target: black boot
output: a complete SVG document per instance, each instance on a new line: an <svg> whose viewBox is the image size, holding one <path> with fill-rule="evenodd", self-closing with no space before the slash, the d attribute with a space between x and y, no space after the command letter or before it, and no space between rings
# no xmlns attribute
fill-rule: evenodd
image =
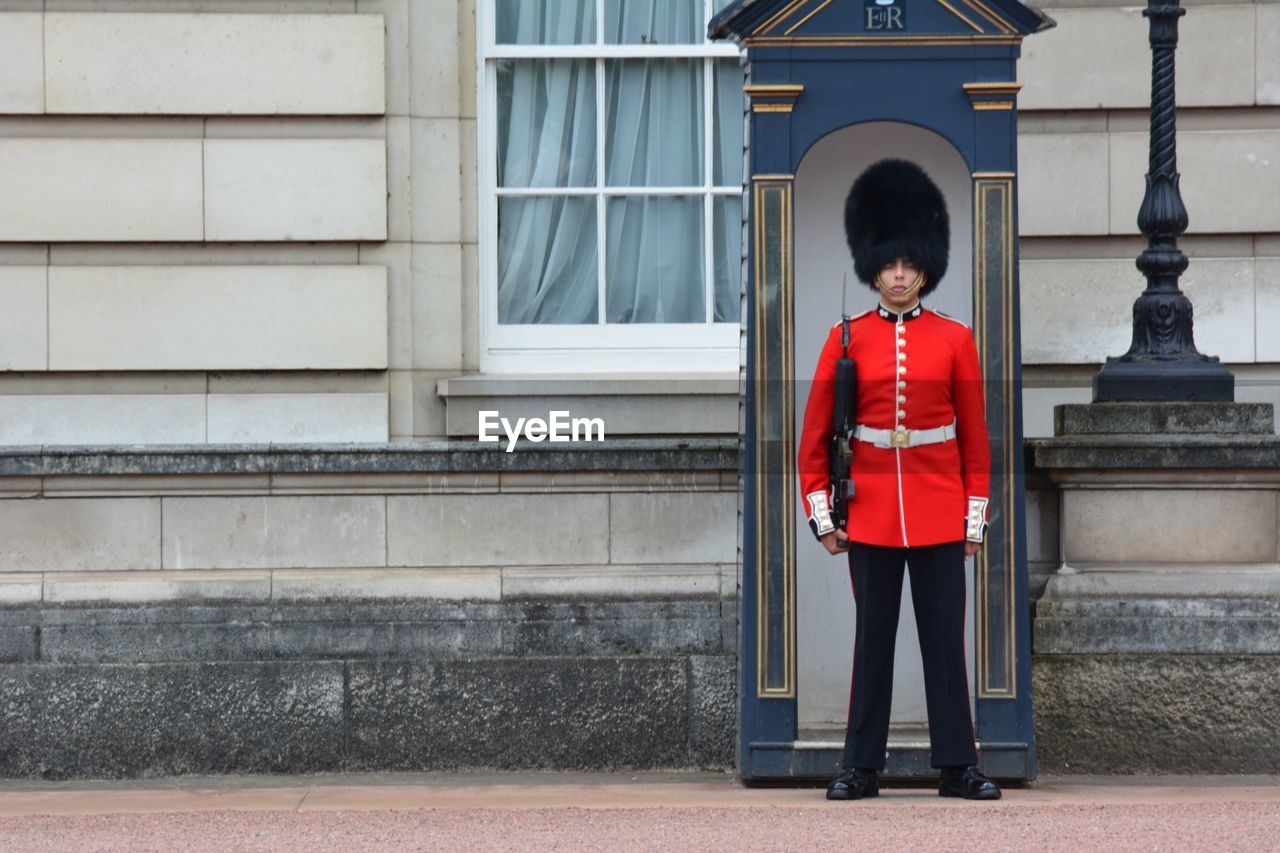
<svg viewBox="0 0 1280 853"><path fill-rule="evenodd" d="M827 799L838 800L853 800L878 796L879 790L878 771L864 768L848 768L843 771L840 776L829 785L826 795Z"/></svg>
<svg viewBox="0 0 1280 853"><path fill-rule="evenodd" d="M939 796L962 797L968 799L992 800L1001 798L1001 792L996 783L981 773L974 764L966 767L942 767L939 783Z"/></svg>

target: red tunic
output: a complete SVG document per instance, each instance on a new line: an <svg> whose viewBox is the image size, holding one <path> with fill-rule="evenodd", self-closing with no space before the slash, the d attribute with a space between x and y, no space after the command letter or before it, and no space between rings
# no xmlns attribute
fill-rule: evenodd
<svg viewBox="0 0 1280 853"><path fill-rule="evenodd" d="M984 523L990 482L991 460L980 365L969 326L930 309L918 307L900 316L879 307L851 319L848 355L856 362L858 379L856 423L878 429L930 429L956 422L956 438L941 443L895 448L854 440L852 470L855 494L849 506L848 536L853 541L889 547L921 546L964 540L970 501ZM829 501L828 450L832 427L835 366L841 350L840 324L834 325L821 351L805 410L798 460L801 494L812 525L821 494Z"/></svg>

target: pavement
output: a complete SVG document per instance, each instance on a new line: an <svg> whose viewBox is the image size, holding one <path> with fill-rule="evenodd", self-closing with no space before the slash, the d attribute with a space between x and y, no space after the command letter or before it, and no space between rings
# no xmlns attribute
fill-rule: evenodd
<svg viewBox="0 0 1280 853"><path fill-rule="evenodd" d="M1001 801L980 802L940 798L932 787L885 787L878 798L853 802L826 802L823 787L743 786L731 774L671 773L501 773L383 774L295 777L199 777L121 782L0 781L0 851L36 851L611 850L973 849L978 850L1179 850L1280 851L1280 776L1134 777L1044 776L1023 787L1005 786Z"/></svg>

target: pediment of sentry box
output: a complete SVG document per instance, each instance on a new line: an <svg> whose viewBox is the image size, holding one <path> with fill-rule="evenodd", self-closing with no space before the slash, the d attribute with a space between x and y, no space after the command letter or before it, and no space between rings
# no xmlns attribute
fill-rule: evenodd
<svg viewBox="0 0 1280 853"><path fill-rule="evenodd" d="M887 38L896 40L928 37L957 38L1019 38L1052 22L1017 0L737 0L711 20L708 31L713 38L733 37L758 43Z"/></svg>

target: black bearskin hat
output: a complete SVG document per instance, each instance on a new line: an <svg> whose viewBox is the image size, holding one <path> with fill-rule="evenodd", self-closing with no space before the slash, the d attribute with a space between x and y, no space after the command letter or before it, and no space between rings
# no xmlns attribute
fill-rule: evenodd
<svg viewBox="0 0 1280 853"><path fill-rule="evenodd" d="M949 253L949 216L942 192L921 167L912 162L899 159L883 159L869 166L854 182L845 202L844 223L847 240L853 256L857 278L874 288L877 275L883 266L901 257L910 258L925 275L925 282L920 291L921 297L933 290L946 272Z"/></svg>

